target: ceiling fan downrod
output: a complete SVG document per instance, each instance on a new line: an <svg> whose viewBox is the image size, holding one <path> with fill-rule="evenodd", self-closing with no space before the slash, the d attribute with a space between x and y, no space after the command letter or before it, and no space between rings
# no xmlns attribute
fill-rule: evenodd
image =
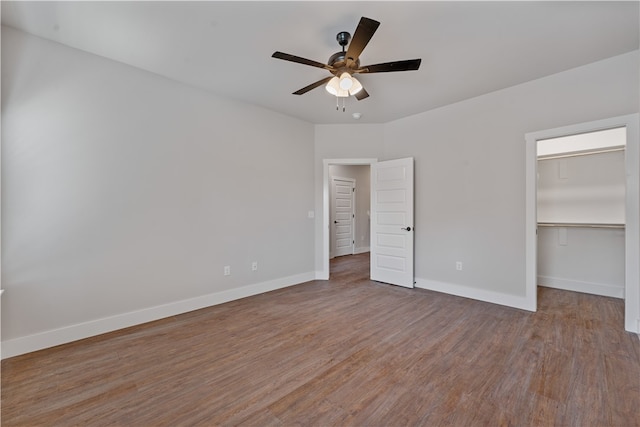
<svg viewBox="0 0 640 427"><path fill-rule="evenodd" d="M336 35L336 39L338 43L342 48L342 53L345 53L345 46L348 45L349 41L351 40L351 36L349 32L343 31L344 32L340 32Z"/></svg>

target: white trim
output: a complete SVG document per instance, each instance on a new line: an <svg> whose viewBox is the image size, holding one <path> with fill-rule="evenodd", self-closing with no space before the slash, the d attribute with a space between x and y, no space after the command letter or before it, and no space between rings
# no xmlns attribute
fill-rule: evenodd
<svg viewBox="0 0 640 427"><path fill-rule="evenodd" d="M323 187L322 202L323 206L321 215L322 231L322 269L316 273L316 280L329 280L329 165L370 165L378 162L377 158L362 158L360 159L323 159Z"/></svg>
<svg viewBox="0 0 640 427"><path fill-rule="evenodd" d="M535 306L531 306L530 298L512 295L454 284L418 278L415 278L415 287L457 296L510 307L530 311L536 311Z"/></svg>
<svg viewBox="0 0 640 427"><path fill-rule="evenodd" d="M640 258L640 187L640 115L636 114L616 117L568 126L525 134L526 146L526 214L525 220L526 256L525 266L527 296L530 301L537 305L535 298L537 286L537 261L536 257L537 247L536 229L537 225L537 164L536 145L538 140L577 134L620 127L627 127L627 146L625 154L626 174L626 198L625 257L625 329L630 332L640 333L640 266L638 262Z"/></svg>
<svg viewBox="0 0 640 427"><path fill-rule="evenodd" d="M547 276L537 276L538 280L538 286L578 292L609 297L624 299L624 286L616 286L598 283L587 282Z"/></svg>
<svg viewBox="0 0 640 427"><path fill-rule="evenodd" d="M370 247L368 246L364 247L357 247L354 252L354 254L359 254L363 253L370 252Z"/></svg>
<svg viewBox="0 0 640 427"><path fill-rule="evenodd" d="M11 357L106 333L152 321L212 306L247 297L303 283L314 280L315 276L313 272L304 273L201 296L113 316L51 330L2 342L2 359Z"/></svg>

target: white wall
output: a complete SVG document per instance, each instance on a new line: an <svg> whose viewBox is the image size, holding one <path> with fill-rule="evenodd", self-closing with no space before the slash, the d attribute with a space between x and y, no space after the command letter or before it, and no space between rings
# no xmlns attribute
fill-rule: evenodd
<svg viewBox="0 0 640 427"><path fill-rule="evenodd" d="M612 152L542 160L538 160L538 222L620 224L625 224L625 180L625 151Z"/></svg>
<svg viewBox="0 0 640 427"><path fill-rule="evenodd" d="M539 285L618 298L623 298L625 290L625 229L591 228L538 227L538 267L537 272Z"/></svg>
<svg viewBox="0 0 640 427"><path fill-rule="evenodd" d="M356 181L355 220L355 253L368 252L370 244L370 220L369 216L370 206L370 166L366 165L330 165L329 172L330 177L338 177L351 178Z"/></svg>
<svg viewBox="0 0 640 427"><path fill-rule="evenodd" d="M383 125L384 137L380 154L379 143L366 145L366 139L359 140L363 152L354 151L350 144L343 149L328 136L336 132L351 133L347 129L325 126L316 128L316 171L325 157L378 157L382 160L407 157L415 157L415 273L419 286L510 305L526 307L523 300L526 294L525 257L525 134L533 131L637 112L638 108L638 55L636 51L410 117ZM455 271L455 261L463 261L463 271ZM354 124L353 133L360 127Z"/></svg>
<svg viewBox="0 0 640 427"><path fill-rule="evenodd" d="M3 27L2 32L2 285L6 291L2 299L3 356L7 356L76 338L314 278L314 221L306 216L314 207L313 183L314 127L308 123L259 108L213 96L159 76ZM231 265L232 276L223 277L224 265ZM259 262L259 270L251 272L251 261Z"/></svg>

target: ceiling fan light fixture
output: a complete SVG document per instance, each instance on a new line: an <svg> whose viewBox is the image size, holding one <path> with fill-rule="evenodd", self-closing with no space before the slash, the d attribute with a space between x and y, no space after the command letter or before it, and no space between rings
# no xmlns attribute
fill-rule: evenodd
<svg viewBox="0 0 640 427"><path fill-rule="evenodd" d="M350 95L354 95L361 91L363 88L363 87L359 81L354 78L352 78L353 82L353 84L350 90L348 91Z"/></svg>
<svg viewBox="0 0 640 427"><path fill-rule="evenodd" d="M350 91L343 89L340 85L340 79L336 76L329 81L325 87L328 93L337 97L347 97L350 95Z"/></svg>
<svg viewBox="0 0 640 427"><path fill-rule="evenodd" d="M340 88L347 91L351 89L354 83L354 80L349 73L345 72L343 73L342 73L339 79L339 84Z"/></svg>
<svg viewBox="0 0 640 427"><path fill-rule="evenodd" d="M345 72L339 77L335 76L329 81L325 87L326 91L332 95L339 97L348 97L356 94L362 90L363 88L360 82L356 79ZM350 89L344 89L347 85Z"/></svg>
<svg viewBox="0 0 640 427"><path fill-rule="evenodd" d="M341 90L339 84L339 78L337 77L333 77L327 84L325 87L326 91L332 95L337 96L339 91Z"/></svg>

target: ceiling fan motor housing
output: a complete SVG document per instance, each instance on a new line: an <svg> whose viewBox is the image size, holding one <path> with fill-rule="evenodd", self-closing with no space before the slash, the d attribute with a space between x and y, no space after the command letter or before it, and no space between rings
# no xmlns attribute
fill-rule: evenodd
<svg viewBox="0 0 640 427"><path fill-rule="evenodd" d="M333 75L338 75L345 71L349 71L347 67L346 60L346 52L342 51L343 52L337 52L332 55L331 56L328 61L328 65L335 68L331 71ZM360 64L359 58L354 63L353 69L359 68Z"/></svg>

